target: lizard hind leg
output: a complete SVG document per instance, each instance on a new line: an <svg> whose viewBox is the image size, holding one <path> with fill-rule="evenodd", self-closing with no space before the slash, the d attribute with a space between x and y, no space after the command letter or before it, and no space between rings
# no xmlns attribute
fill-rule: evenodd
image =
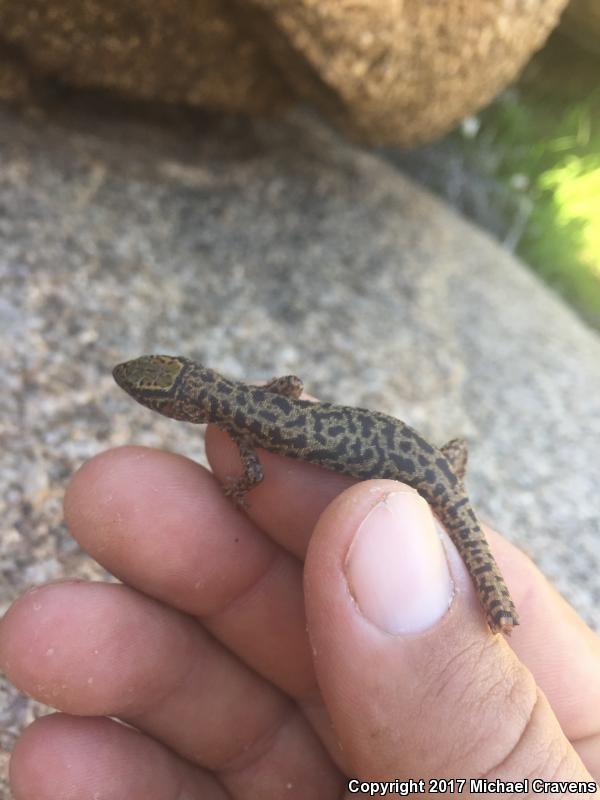
<svg viewBox="0 0 600 800"><path fill-rule="evenodd" d="M468 458L468 449L466 441L461 438L456 438L449 441L440 448L440 450L450 463L453 470L457 477L462 481L465 477Z"/></svg>

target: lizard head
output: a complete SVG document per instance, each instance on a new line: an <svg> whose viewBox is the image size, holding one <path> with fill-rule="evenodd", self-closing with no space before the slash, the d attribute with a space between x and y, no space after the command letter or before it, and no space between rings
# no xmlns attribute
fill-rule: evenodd
<svg viewBox="0 0 600 800"><path fill-rule="evenodd" d="M138 402L151 409L171 418L200 423L209 421L211 416L209 401L210 389L219 377L213 370L207 369L187 358L161 355L151 355L140 357L117 365L113 370L113 376L118 385Z"/></svg>
<svg viewBox="0 0 600 800"><path fill-rule="evenodd" d="M113 376L118 385L137 399L137 395L154 392L167 392L172 389L184 365L184 359L168 356L153 355L151 356L144 356L119 364L113 370Z"/></svg>

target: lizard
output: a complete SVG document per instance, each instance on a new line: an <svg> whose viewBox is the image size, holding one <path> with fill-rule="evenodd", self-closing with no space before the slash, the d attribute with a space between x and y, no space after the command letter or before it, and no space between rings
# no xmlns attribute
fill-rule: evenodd
<svg viewBox="0 0 600 800"><path fill-rule="evenodd" d="M263 473L256 448L303 460L360 479L385 478L401 481L412 487L427 501L455 544L476 588L488 625L493 633L509 633L519 622L515 606L466 492L464 482L467 458L466 442L457 438L437 449L406 423L378 411L301 399L304 383L294 375L281 376L259 387L226 378L215 371L187 358L163 355L147 355L119 364L112 371L117 384L139 403L172 419L195 423L213 423L229 434L238 447L244 474L238 479L231 479L225 491L240 505L244 505L246 494L263 479Z"/></svg>

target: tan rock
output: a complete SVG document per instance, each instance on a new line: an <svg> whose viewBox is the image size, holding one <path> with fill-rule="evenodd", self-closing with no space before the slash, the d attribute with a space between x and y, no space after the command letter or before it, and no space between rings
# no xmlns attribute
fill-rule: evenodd
<svg viewBox="0 0 600 800"><path fill-rule="evenodd" d="M17 0L0 0L0 28L4 40L19 48L24 58L38 74L53 78L72 86L112 90L132 99L185 104L229 111L258 112L280 105L289 91L261 45L237 24L234 15L224 15L220 0L134 0L124 3L119 0L29 0L25 5Z"/></svg>
<svg viewBox="0 0 600 800"><path fill-rule="evenodd" d="M32 90L28 76L28 72L21 60L8 51L2 52L0 47L0 101L21 101L26 99Z"/></svg>
<svg viewBox="0 0 600 800"><path fill-rule="evenodd" d="M565 0L438 0L432 3L421 0L381 0L377 2L350 0L248 0L267 14L279 38L271 37L271 49L300 93L320 101L321 108L370 142L409 145L433 139L467 115L479 109L512 80L558 22ZM287 44L288 56L280 40Z"/></svg>
<svg viewBox="0 0 600 800"><path fill-rule="evenodd" d="M600 53L600 3L596 0L570 0L562 19L561 24L562 30L578 43L593 52Z"/></svg>
<svg viewBox="0 0 600 800"><path fill-rule="evenodd" d="M0 29L4 39L38 75L52 77L65 84L111 90L129 98L254 113L274 108L299 95L320 107L330 119L369 142L408 145L433 139L447 130L461 118L479 109L510 81L555 26L566 0L349 0L157 0L30 0L26 4L13 0L0 0ZM4 74L10 89L11 73Z"/></svg>

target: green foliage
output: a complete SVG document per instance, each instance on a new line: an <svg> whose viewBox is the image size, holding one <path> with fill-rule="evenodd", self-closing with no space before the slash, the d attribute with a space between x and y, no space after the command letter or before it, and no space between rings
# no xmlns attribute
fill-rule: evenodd
<svg viewBox="0 0 600 800"><path fill-rule="evenodd" d="M512 192L523 194L530 210L518 248L521 257L571 302L590 323L600 328L600 90L594 89L583 96L567 98L556 95L545 86L543 91L536 85L521 84L499 99L481 115L480 140L485 147L494 146L497 160L495 174Z"/></svg>

